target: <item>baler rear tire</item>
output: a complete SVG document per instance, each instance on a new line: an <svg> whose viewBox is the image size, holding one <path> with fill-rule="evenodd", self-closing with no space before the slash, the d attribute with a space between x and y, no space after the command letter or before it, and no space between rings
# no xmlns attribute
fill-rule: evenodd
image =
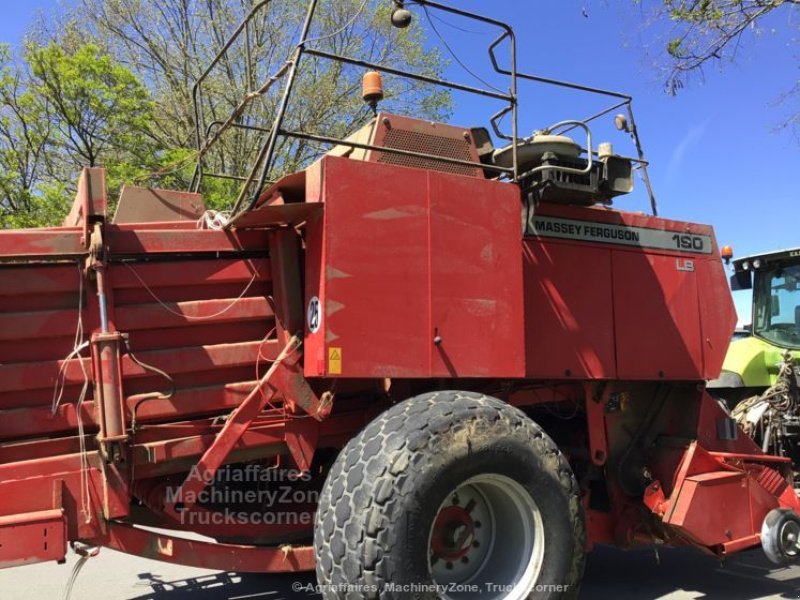
<svg viewBox="0 0 800 600"><path fill-rule="evenodd" d="M318 579L324 599L394 599L473 598L556 599L577 597L584 566L585 527L578 486L569 465L552 440L524 413L495 398L468 392L446 391L421 395L396 405L374 420L342 450L329 474L320 498L315 527ZM482 525L472 520L467 511L444 504L459 504L454 492L471 499L472 512L482 499L498 498L501 503L490 520L493 533L470 581L481 588L477 594L433 593L434 565L439 560L433 538L434 521L439 524L446 509L456 515L467 514L465 525L446 540L456 541L447 551L465 551L479 539L464 536ZM535 573L528 567L506 569L503 565L521 553L507 538L521 538L515 533L534 521L541 526L538 537L523 537L531 542L530 566L539 561ZM498 568L512 573L512 593L488 589L484 583L500 584ZM448 569L460 566L465 555L455 554L458 564L447 561ZM509 520L500 513L513 512Z"/></svg>

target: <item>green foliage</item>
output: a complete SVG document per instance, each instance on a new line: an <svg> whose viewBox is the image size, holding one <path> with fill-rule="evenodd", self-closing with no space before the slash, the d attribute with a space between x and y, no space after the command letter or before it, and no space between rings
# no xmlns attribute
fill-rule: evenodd
<svg viewBox="0 0 800 600"><path fill-rule="evenodd" d="M0 86L0 163L3 167L0 188L3 193L1 227L56 225L69 210L78 173L83 166L106 166L110 194L116 194L124 182L140 177L158 166L157 148L148 133L154 110L148 91L130 71L92 44L86 44L69 52L53 42L42 48L29 43L19 64L11 64L6 50Z"/></svg>
<svg viewBox="0 0 800 600"><path fill-rule="evenodd" d="M0 216L0 228L28 228L57 225L62 222L69 210L71 202L65 202L65 198L70 198L72 194L69 185L55 181L41 182L26 200L25 209L6 213Z"/></svg>
<svg viewBox="0 0 800 600"><path fill-rule="evenodd" d="M29 36L20 58L9 57L8 50L0 47L0 227L57 224L71 204L80 167L97 165L106 167L110 199L115 199L123 183L185 190L191 182L197 155L191 87L253 5L249 0L78 0L69 14L45 18ZM403 32L389 26L392 3L384 0L341 0L320 2L311 36L316 48L439 77L447 64L438 52L427 49L424 32L418 23ZM248 69L243 41L233 45L204 81L199 126L203 132L212 121L225 120L247 95L262 86L289 58L304 18L308 0L274 1L249 27L252 68ZM371 117L359 94L363 69L306 56L299 71L284 127L334 137L345 137ZM241 176L249 176L266 135L231 127L203 158L203 173L221 172ZM430 119L444 119L452 110L449 92L388 76L385 80L387 97L380 108ZM328 148L317 144L283 138L279 144L270 180L306 166ZM284 80L247 104L237 122L267 128L273 123ZM209 208L229 208L239 195L240 182L206 177L202 189Z"/></svg>
<svg viewBox="0 0 800 600"><path fill-rule="evenodd" d="M53 122L55 135L52 142L64 148L73 159L82 161L86 166L96 166L105 153L123 151L135 154L152 119L153 107L147 90L130 71L104 54L94 44L86 44L70 54L54 42L42 49L29 42L25 54L31 73L29 93L40 102L41 111Z"/></svg>
<svg viewBox="0 0 800 600"><path fill-rule="evenodd" d="M33 95L26 90L23 75L11 59L7 46L0 46L0 227L15 226L52 222L48 220L41 221L31 215L43 216L51 213L50 201L41 197L36 190L39 174L43 167L49 134L49 127Z"/></svg>

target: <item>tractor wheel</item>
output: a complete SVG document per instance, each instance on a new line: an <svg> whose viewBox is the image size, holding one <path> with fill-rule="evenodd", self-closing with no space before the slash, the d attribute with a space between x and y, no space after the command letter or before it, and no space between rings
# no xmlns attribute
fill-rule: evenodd
<svg viewBox="0 0 800 600"><path fill-rule="evenodd" d="M567 461L544 431L519 410L493 398L469 392L444 391L422 395L396 405L371 423L343 449L329 474L320 499L315 528L318 578L325 600L374 598L389 599L551 599L576 597L583 571L585 530L577 483Z"/></svg>
<svg viewBox="0 0 800 600"><path fill-rule="evenodd" d="M800 558L800 517L791 509L776 508L769 512L764 521L762 528L761 542L764 551L770 561L779 566L787 566L797 563Z"/></svg>

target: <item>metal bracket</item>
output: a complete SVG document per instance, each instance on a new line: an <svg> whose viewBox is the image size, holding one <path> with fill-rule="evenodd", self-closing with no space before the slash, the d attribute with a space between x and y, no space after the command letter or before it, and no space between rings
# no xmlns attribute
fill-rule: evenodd
<svg viewBox="0 0 800 600"><path fill-rule="evenodd" d="M605 408L613 391L613 386L609 384L604 385L599 396L591 383L584 384L587 421L592 463L600 467L606 463L608 456L608 443L605 419Z"/></svg>

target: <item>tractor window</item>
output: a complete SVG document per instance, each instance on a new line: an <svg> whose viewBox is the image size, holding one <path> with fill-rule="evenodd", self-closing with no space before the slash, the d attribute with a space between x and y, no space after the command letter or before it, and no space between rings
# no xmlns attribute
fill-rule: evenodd
<svg viewBox="0 0 800 600"><path fill-rule="evenodd" d="M800 264L757 272L754 313L754 333L771 343L783 347L800 348Z"/></svg>

